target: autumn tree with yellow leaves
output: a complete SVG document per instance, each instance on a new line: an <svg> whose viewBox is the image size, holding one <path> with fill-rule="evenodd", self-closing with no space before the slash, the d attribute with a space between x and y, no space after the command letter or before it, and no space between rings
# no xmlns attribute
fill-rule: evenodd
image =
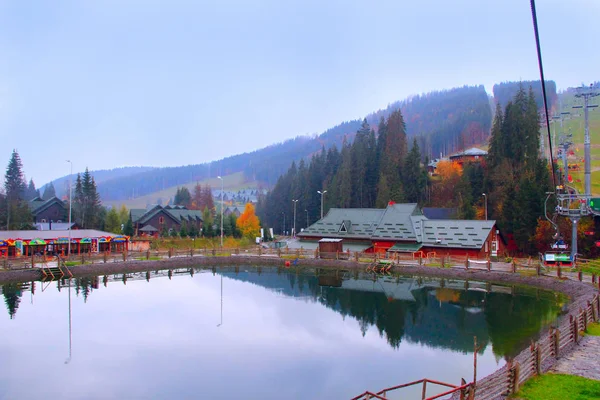
<svg viewBox="0 0 600 400"><path fill-rule="evenodd" d="M252 240L259 235L260 229L260 223L259 219L256 215L254 206L250 203L247 203L245 207L244 211L238 218L236 222L237 227L242 234L242 236Z"/></svg>

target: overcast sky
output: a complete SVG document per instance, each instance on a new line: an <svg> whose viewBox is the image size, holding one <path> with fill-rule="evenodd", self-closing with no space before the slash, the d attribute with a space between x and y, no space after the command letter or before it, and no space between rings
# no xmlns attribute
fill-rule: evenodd
<svg viewBox="0 0 600 400"><path fill-rule="evenodd" d="M0 0L0 165L7 165L13 148L20 153L27 179L33 178L38 186L70 172L66 159L73 160L74 172L132 165L171 166L200 163L256 149L299 135L320 133L342 121L358 118L409 95L464 85L484 84L489 93L497 81L539 79L529 0L317 1L308 0L200 1L107 0L38 1ZM600 80L598 43L600 0L538 0L537 4L546 78L556 80L559 89Z"/></svg>

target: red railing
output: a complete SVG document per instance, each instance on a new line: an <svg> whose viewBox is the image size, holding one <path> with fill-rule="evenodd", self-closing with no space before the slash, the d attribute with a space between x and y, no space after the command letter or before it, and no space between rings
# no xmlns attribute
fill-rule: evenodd
<svg viewBox="0 0 600 400"><path fill-rule="evenodd" d="M472 383L467 383L463 382L460 386L425 378L420 380L407 383L387 388L375 393L367 391L351 399L351 400L370 399L378 399L387 400L387 393L396 390L420 384L422 384L422 400L432 400L455 393L460 391L460 399L466 399L473 385ZM427 387L427 383L448 387L452 389L430 397L426 396Z"/></svg>

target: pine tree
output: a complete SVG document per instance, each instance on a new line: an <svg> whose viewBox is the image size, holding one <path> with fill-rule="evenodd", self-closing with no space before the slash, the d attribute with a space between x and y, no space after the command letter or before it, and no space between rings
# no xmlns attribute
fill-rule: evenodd
<svg viewBox="0 0 600 400"><path fill-rule="evenodd" d="M129 236L133 236L135 234L133 224L131 218L128 218L125 224L124 231L123 230L124 235Z"/></svg>
<svg viewBox="0 0 600 400"><path fill-rule="evenodd" d="M420 158L421 156L416 137L413 141L413 145L405 160L403 170L403 183L405 199L410 203L423 203L425 199L425 190L427 182L427 178L426 171L421 167Z"/></svg>
<svg viewBox="0 0 600 400"><path fill-rule="evenodd" d="M30 201L37 197L39 197L39 192L36 188L34 183L32 179L30 179L30 180L25 191L24 200Z"/></svg>
<svg viewBox="0 0 600 400"><path fill-rule="evenodd" d="M22 169L22 165L20 157L16 150L13 150L6 172L5 177L6 223L7 230L14 229L27 229L31 227L32 217L28 205L25 200L25 194L26 186Z"/></svg>
<svg viewBox="0 0 600 400"><path fill-rule="evenodd" d="M22 294L22 291L19 283L10 283L2 286L2 292L5 299L5 304L6 304L10 319L14 319L19 305Z"/></svg>
<svg viewBox="0 0 600 400"><path fill-rule="evenodd" d="M177 189L174 200L174 204L177 205L182 206L189 207L192 201L192 198L188 188L184 186L185 187L177 188Z"/></svg>
<svg viewBox="0 0 600 400"><path fill-rule="evenodd" d="M52 182L51 182L45 186L43 196L42 194L42 199L44 200L48 200L54 197L56 197L56 193L55 188ZM67 196L68 198L68 193Z"/></svg>

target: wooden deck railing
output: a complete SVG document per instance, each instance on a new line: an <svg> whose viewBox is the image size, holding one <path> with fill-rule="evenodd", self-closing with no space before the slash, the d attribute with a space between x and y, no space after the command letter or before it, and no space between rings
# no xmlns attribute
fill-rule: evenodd
<svg viewBox="0 0 600 400"><path fill-rule="evenodd" d="M387 393L394 391L421 384L422 386L421 396L422 400L434 400L442 397L451 395L455 393L459 393L460 399L465 400L469 398L472 389L473 383L466 383L463 378L461 385L455 385L442 382L425 378L420 380L415 381L383 389L376 393L374 393L367 391L351 399L352 400L361 400L378 399L387 400ZM428 397L427 396L427 384L429 383L450 388L450 390Z"/></svg>

